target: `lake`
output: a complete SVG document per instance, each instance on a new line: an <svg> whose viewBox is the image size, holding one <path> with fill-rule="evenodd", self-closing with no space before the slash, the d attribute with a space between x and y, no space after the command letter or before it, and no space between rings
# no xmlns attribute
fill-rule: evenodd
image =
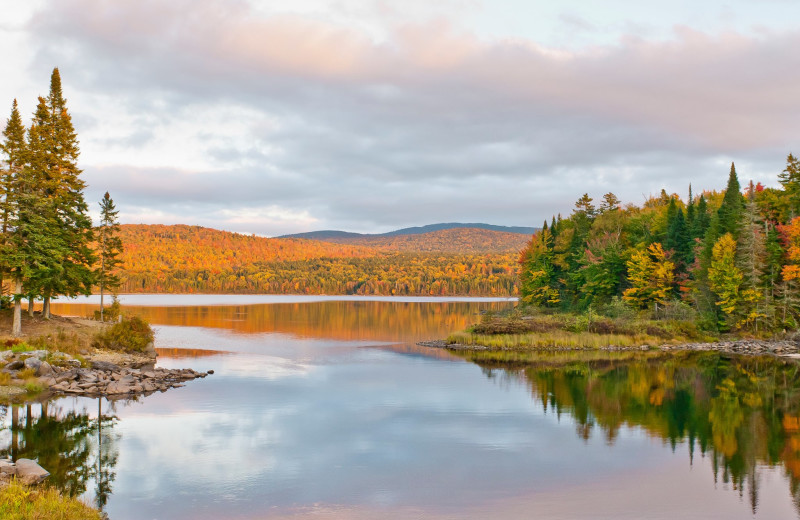
<svg viewBox="0 0 800 520"><path fill-rule="evenodd" d="M142 315L155 326L160 367L216 371L214 375L187 383L185 387L130 401L65 397L17 407L0 407L0 455L37 458L52 474L51 483L101 506L113 520L139 519L460 518L678 518L771 519L800 517L800 386L796 364L771 360L690 353L666 357L656 353L557 353L513 359L479 354L456 355L416 345L417 341L441 338L480 319L480 313L508 308L515 302L500 299L253 296L153 296L123 297L124 312ZM64 315L90 315L97 305L97 298L53 305L53 312Z"/></svg>

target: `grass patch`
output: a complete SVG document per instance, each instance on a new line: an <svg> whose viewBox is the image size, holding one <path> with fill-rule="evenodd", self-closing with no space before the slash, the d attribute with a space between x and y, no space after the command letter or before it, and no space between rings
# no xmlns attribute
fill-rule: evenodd
<svg viewBox="0 0 800 520"><path fill-rule="evenodd" d="M45 386L37 381L32 380L28 381L24 384L24 389L31 395L40 393L45 390Z"/></svg>
<svg viewBox="0 0 800 520"><path fill-rule="evenodd" d="M21 370L17 373L17 377L21 379L26 380L31 379L36 377L36 370L35 370L31 368L26 368Z"/></svg>
<svg viewBox="0 0 800 520"><path fill-rule="evenodd" d="M29 488L14 480L7 486L0 489L0 518L7 520L100 520L101 516L99 512L77 499L64 497L54 489L47 487Z"/></svg>
<svg viewBox="0 0 800 520"><path fill-rule="evenodd" d="M467 332L451 334L446 342L464 345L479 345L495 349L551 349L558 348L575 349L617 347L632 347L644 345L655 345L665 343L660 338L644 334L629 335L617 334L602 334L590 332L574 332L559 330L545 333L507 334L476 334Z"/></svg>
<svg viewBox="0 0 800 520"><path fill-rule="evenodd" d="M139 316L134 316L121 322L115 324L96 335L93 347L115 350L120 350L126 352L144 352L149 344L153 342L155 334L148 322Z"/></svg>
<svg viewBox="0 0 800 520"><path fill-rule="evenodd" d="M0 386L10 385L12 379L10 374L6 372L0 372Z"/></svg>
<svg viewBox="0 0 800 520"><path fill-rule="evenodd" d="M716 338L699 329L694 321L682 319L653 319L649 317L620 313L612 317L589 311L583 314L560 312L544 313L536 309L516 308L502 315L488 313L477 323L464 332L452 334L447 338L447 342L464 345L477 345L500 350L555 349L593 349L613 347L627 348L640 346L712 341Z"/></svg>

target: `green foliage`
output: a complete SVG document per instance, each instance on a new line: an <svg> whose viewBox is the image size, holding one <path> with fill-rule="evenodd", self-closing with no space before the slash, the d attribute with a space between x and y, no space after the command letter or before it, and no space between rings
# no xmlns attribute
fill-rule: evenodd
<svg viewBox="0 0 800 520"><path fill-rule="evenodd" d="M100 348L125 351L126 352L144 352L149 344L153 343L155 335L153 330L147 321L142 318L137 316L133 316L108 327L103 331L97 334L94 343L95 347Z"/></svg>

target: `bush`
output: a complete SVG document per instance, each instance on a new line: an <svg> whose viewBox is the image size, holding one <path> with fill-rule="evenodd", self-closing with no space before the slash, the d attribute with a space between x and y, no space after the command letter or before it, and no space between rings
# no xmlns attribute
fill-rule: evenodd
<svg viewBox="0 0 800 520"><path fill-rule="evenodd" d="M132 352L144 352L149 344L153 342L155 334L148 322L142 318L137 316L133 316L109 327L105 330L97 334L93 343L93 347Z"/></svg>

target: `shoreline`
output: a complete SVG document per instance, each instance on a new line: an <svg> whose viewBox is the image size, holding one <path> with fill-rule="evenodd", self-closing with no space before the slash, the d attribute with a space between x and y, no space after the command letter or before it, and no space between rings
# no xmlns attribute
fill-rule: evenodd
<svg viewBox="0 0 800 520"><path fill-rule="evenodd" d="M484 345L452 343L441 340L419 341L417 345L426 347L465 352L524 352L528 353L545 352L586 351L606 351L610 352L629 351L654 351L659 350L663 352L692 351L714 351L742 355L770 355L778 357L793 359L800 359L800 341L776 339L769 340L741 339L737 340L708 342L695 342L674 344L627 346L579 347L546 347L512 348L489 347Z"/></svg>

